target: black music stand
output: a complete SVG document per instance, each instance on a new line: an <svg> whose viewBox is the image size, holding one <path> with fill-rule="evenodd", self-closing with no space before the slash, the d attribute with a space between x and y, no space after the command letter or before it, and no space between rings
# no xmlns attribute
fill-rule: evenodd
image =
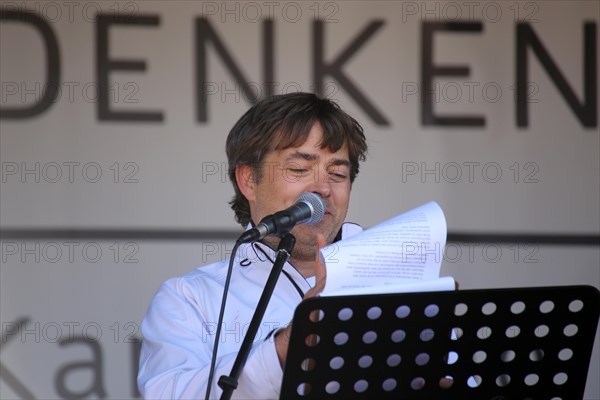
<svg viewBox="0 0 600 400"><path fill-rule="evenodd" d="M547 399L578 400L583 398L600 306L600 292L592 286L564 286L555 287L466 290L443 292L349 296L313 298L303 302L296 308L280 398L285 400L300 399L390 399L423 400L440 399L513 400Z"/></svg>

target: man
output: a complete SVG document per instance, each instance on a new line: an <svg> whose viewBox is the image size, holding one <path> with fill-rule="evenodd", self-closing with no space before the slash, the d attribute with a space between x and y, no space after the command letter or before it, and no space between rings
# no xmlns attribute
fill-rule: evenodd
<svg viewBox="0 0 600 400"><path fill-rule="evenodd" d="M351 186L368 151L362 127L334 103L305 92L271 97L258 103L245 113L232 129L227 139L226 148L235 195L231 203L238 222L246 229L257 223L265 216L287 208L304 192L316 192L323 200L326 210L323 220L315 225L297 225L291 232L297 240L289 261L284 267L239 380L233 398L256 399L278 399L292 325L288 325L299 302L320 292L325 284L325 269L318 250L325 245L358 232L361 228L352 224L343 224L348 209ZM221 390L216 383L220 376L229 374L247 328L272 266L279 238L267 237L261 242L241 245L236 255L220 339L215 337L221 297L228 264L227 260L199 268L187 275L169 280L159 290L151 303L142 325L143 342L138 379L139 390L145 398L204 398L207 389L214 340L220 340L213 383L210 389L211 397L219 398Z"/></svg>

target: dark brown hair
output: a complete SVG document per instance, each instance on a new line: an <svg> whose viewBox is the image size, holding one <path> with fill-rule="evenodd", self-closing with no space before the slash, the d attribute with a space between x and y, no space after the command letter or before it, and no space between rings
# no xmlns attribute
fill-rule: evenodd
<svg viewBox="0 0 600 400"><path fill-rule="evenodd" d="M367 147L363 129L356 120L347 114L334 102L328 99L324 99L310 93L297 92L289 94L272 96L259 102L249 109L237 122L231 130L226 141L226 150L229 168L228 173L236 193L230 203L235 213L236 221L246 228L251 219L248 201L241 192L236 180L235 171L238 166L251 165L253 172L253 178L258 182L261 178L261 163L266 155L273 151L300 146L306 141L313 126L317 122L321 125L323 132L321 147L334 153L347 144L351 164L349 181L353 182L359 171L359 162L365 160Z"/></svg>

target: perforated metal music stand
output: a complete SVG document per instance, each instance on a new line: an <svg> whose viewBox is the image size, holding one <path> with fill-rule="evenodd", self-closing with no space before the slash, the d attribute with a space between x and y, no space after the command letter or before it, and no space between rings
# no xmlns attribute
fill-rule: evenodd
<svg viewBox="0 0 600 400"><path fill-rule="evenodd" d="M558 287L498 289L382 295L347 296L314 298L301 303L296 310L280 398L285 400L300 399L405 399L409 400L454 399L520 399L577 400L583 397L600 307L600 292L592 286L564 286Z"/></svg>

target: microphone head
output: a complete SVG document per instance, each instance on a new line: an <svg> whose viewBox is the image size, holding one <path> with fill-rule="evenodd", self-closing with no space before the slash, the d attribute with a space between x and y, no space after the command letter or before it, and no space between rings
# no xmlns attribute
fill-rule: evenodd
<svg viewBox="0 0 600 400"><path fill-rule="evenodd" d="M325 206L320 196L314 193L310 192L304 192L297 198L296 203L305 203L310 207L312 211L310 217L303 221L301 223L312 224L316 224L322 221L325 213Z"/></svg>

